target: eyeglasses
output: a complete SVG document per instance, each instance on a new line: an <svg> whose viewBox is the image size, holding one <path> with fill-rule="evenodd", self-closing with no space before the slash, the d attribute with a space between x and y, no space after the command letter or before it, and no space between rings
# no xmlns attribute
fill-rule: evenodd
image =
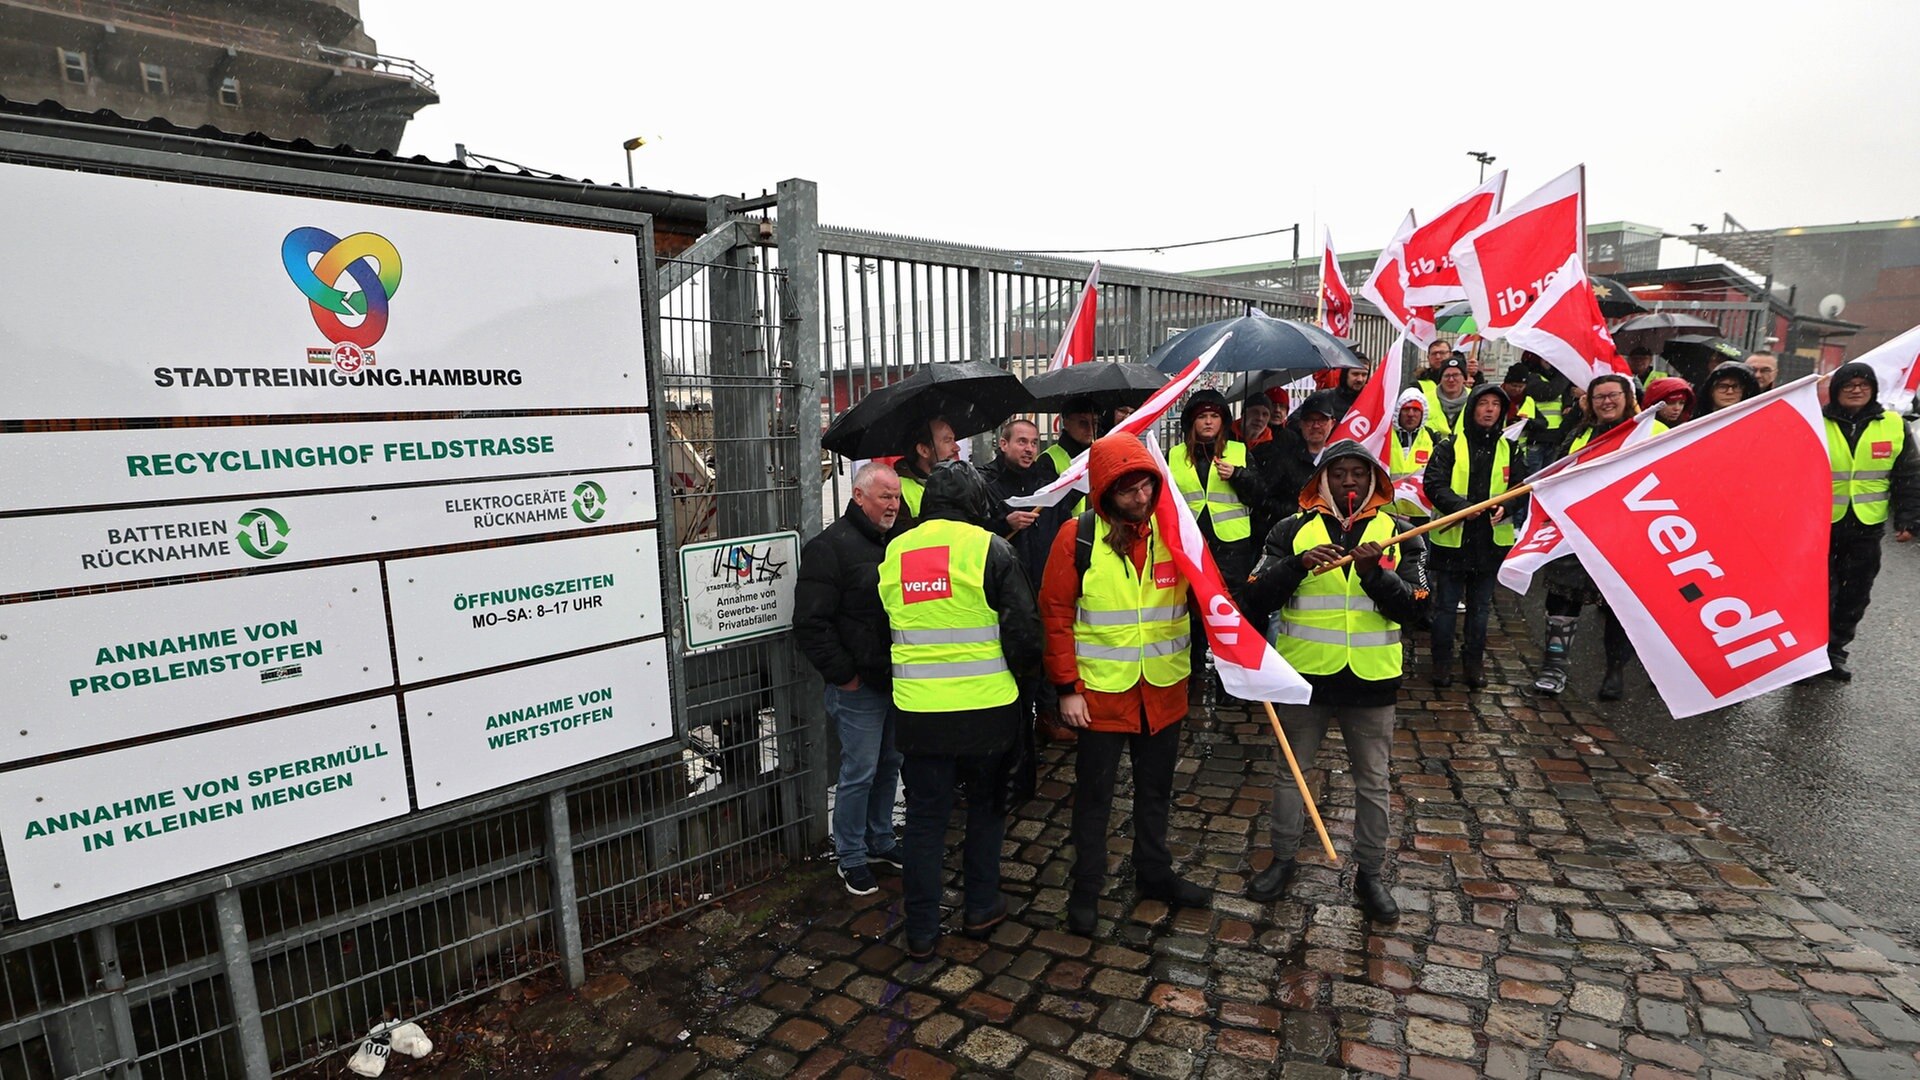
<svg viewBox="0 0 1920 1080"><path fill-rule="evenodd" d="M1590 400L1596 403L1622 401L1624 401L1626 396L1624 392L1613 392L1609 393L1594 394L1590 395Z"/></svg>
<svg viewBox="0 0 1920 1080"><path fill-rule="evenodd" d="M1144 476L1131 484L1117 485L1113 488L1114 494L1121 496L1131 496L1135 495L1152 496L1155 478L1149 476Z"/></svg>

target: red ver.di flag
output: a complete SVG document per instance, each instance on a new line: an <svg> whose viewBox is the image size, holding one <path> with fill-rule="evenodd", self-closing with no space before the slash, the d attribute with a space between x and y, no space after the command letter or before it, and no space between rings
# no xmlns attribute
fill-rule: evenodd
<svg viewBox="0 0 1920 1080"><path fill-rule="evenodd" d="M1341 275L1338 261L1331 243L1330 230L1323 229L1323 252L1320 285L1320 304L1322 309L1324 328L1335 337L1344 340L1349 338L1352 330L1354 305L1352 296Z"/></svg>
<svg viewBox="0 0 1920 1080"><path fill-rule="evenodd" d="M1584 166L1578 166L1513 204L1454 245L1450 253L1482 337L1499 339L1520 320L1530 305L1539 298L1570 257L1584 258Z"/></svg>
<svg viewBox="0 0 1920 1080"><path fill-rule="evenodd" d="M1735 703L1827 670L1830 470L1814 376L1810 376L1644 442L1533 483L1533 498L1561 527L1570 546L1623 624L1657 689L1675 717L1686 717ZM1755 506L1767 506L1766 543L1755 542Z"/></svg>
<svg viewBox="0 0 1920 1080"><path fill-rule="evenodd" d="M1404 244L1405 301L1413 305L1435 305L1467 297L1450 252L1458 241L1484 224L1499 211L1506 173L1502 170L1479 187L1461 197L1431 220L1415 229Z"/></svg>
<svg viewBox="0 0 1920 1080"><path fill-rule="evenodd" d="M1092 267L1047 369L1053 371L1092 359L1095 354L1095 333L1097 321L1099 261Z"/></svg>
<svg viewBox="0 0 1920 1080"><path fill-rule="evenodd" d="M1350 439L1361 444L1385 468L1388 456L1386 443L1391 429L1391 419L1388 413L1389 384L1397 382L1397 364L1389 363L1389 359L1398 360L1405 340L1402 336L1374 367L1368 381L1328 438L1327 446Z"/></svg>
<svg viewBox="0 0 1920 1080"><path fill-rule="evenodd" d="M1362 294L1377 306L1405 337L1423 350L1437 337L1431 307L1418 307L1407 304L1404 294L1404 253L1406 240L1414 230L1417 220L1409 210L1393 239L1381 252L1369 277L1362 285Z"/></svg>

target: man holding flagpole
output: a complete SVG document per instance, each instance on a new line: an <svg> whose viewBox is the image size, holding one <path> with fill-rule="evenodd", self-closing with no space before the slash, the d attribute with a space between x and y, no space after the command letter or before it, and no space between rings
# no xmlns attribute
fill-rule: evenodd
<svg viewBox="0 0 1920 1080"><path fill-rule="evenodd" d="M1424 546L1417 538L1389 550L1383 543L1407 526L1384 511L1394 494L1390 477L1371 452L1356 441L1344 440L1327 445L1319 467L1299 496L1300 512L1275 524L1243 596L1250 612L1272 611L1270 638L1279 655L1312 686L1309 703L1279 706L1280 726L1302 767L1310 765L1329 726L1339 724L1356 785L1354 856L1358 866L1356 890L1362 910L1372 921L1395 922L1400 912L1381 877L1388 835L1389 765L1395 710L1403 672L1402 627L1418 621ZM1249 882L1247 896L1261 903L1281 898L1292 879L1305 822L1304 802L1298 789L1276 781L1270 833L1272 862ZM1316 573L1350 552L1356 557L1350 566Z"/></svg>
<svg viewBox="0 0 1920 1080"><path fill-rule="evenodd" d="M1075 850L1066 914L1069 932L1089 937L1097 927L1097 902L1105 887L1109 828L1120 756L1123 750L1131 757L1133 776L1133 868L1140 897L1195 908L1208 904L1211 892L1176 875L1167 839L1173 783L1185 717L1192 649L1187 601L1189 585L1153 516L1165 482L1158 462L1133 433L1118 430L1096 441L1088 457L1089 509L1058 530L1038 598L1046 639L1044 663L1059 696L1059 719L1079 731L1071 837Z"/></svg>

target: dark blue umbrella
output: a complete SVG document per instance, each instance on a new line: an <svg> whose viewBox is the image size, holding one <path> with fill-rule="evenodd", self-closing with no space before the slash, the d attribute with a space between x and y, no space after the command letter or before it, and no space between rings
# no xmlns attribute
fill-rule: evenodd
<svg viewBox="0 0 1920 1080"><path fill-rule="evenodd" d="M1339 368L1367 368L1367 362L1356 356L1348 345L1317 326L1292 320L1278 319L1256 313L1210 323L1184 331L1164 343L1147 360L1148 365L1170 373L1179 371L1227 333L1233 334L1210 365L1209 371L1284 371L1305 372Z"/></svg>

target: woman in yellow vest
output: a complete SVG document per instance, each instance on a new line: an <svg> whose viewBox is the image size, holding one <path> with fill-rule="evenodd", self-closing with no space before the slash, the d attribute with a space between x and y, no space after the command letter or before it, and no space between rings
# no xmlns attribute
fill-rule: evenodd
<svg viewBox="0 0 1920 1080"><path fill-rule="evenodd" d="M1893 520L1896 542L1908 543L1920 525L1920 455L1915 452L1911 431L1898 414L1880 405L1878 379L1870 366L1856 362L1842 365L1834 374L1824 412L1833 486L1829 563L1830 595L1829 677L1849 682L1848 648L1870 602L1872 585L1880 567L1882 539L1887 521Z"/></svg>
<svg viewBox="0 0 1920 1080"><path fill-rule="evenodd" d="M983 937L1007 917L1007 903L1000 891L1000 850L1005 831L1007 777L1016 740L1032 736L1019 708L1019 680L1037 678L1042 658L1041 632L1034 594L1010 544L987 531L997 505L984 479L965 461L936 464L927 478L919 523L891 540L881 563L878 590L890 627L893 718L907 796L902 863L907 955L917 960L931 959L939 934L947 826L958 792L967 792L967 820L963 851L964 931Z"/></svg>
<svg viewBox="0 0 1920 1080"><path fill-rule="evenodd" d="M1433 580L1431 681L1439 688L1453 685L1455 629L1459 603L1465 602L1465 633L1460 658L1465 681L1471 689L1486 687L1485 644L1498 568L1515 541L1514 506L1503 503L1468 520L1438 529L1428 535L1430 572ZM1448 515L1502 493L1519 480L1514 471L1518 460L1513 441L1501 437L1509 400L1501 386L1484 386L1473 392L1462 411L1462 430L1436 447L1424 471L1424 484L1436 517Z"/></svg>
<svg viewBox="0 0 1920 1080"><path fill-rule="evenodd" d="M1395 425L1388 438L1390 478L1397 489L1388 509L1390 513L1418 524L1431 517L1431 504L1398 495L1398 487L1404 479L1422 477L1437 441L1435 433L1425 425L1426 399L1421 387L1416 385L1403 391L1398 398L1394 414Z"/></svg>
<svg viewBox="0 0 1920 1080"><path fill-rule="evenodd" d="M1243 597L1250 616L1271 611L1270 633L1276 650L1313 686L1309 704L1275 706L1295 756L1304 765L1314 760L1325 732L1336 722L1341 729L1357 793L1353 853L1358 869L1356 891L1362 911L1375 922L1394 922L1400 912L1380 874L1388 835L1390 750L1403 667L1402 627L1419 621L1424 594L1422 543L1417 538L1388 549L1384 543L1406 525L1384 511L1392 492L1387 472L1358 442L1343 440L1325 448L1321 465L1299 497L1300 513L1275 524ZM1304 805L1294 783L1275 782L1271 824L1272 862L1249 882L1247 898L1266 903L1283 895L1293 874L1304 823ZM1335 571L1315 571L1350 552L1356 561Z"/></svg>
<svg viewBox="0 0 1920 1080"><path fill-rule="evenodd" d="M1181 495L1192 511L1225 580L1241 581L1253 564L1253 510L1264 496L1264 489L1251 465L1245 445L1227 436L1227 402L1219 392L1208 389L1191 395L1180 415L1184 440L1166 454Z"/></svg>

